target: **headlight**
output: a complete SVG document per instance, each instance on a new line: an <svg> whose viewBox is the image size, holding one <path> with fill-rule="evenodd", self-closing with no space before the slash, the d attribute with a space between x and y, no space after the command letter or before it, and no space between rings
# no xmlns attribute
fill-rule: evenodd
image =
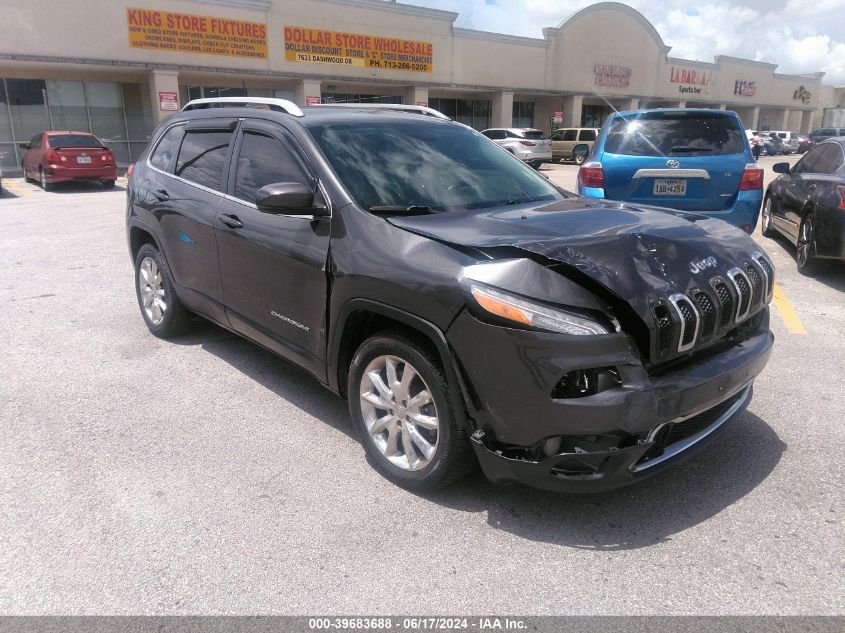
<svg viewBox="0 0 845 633"><path fill-rule="evenodd" d="M479 306L488 312L502 318L539 329L573 335L594 335L611 333L603 326L592 320L561 310L535 303L526 300L493 288L472 284L470 290Z"/></svg>

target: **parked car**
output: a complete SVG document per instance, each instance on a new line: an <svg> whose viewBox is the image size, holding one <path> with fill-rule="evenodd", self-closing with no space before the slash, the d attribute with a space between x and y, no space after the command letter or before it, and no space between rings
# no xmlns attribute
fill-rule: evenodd
<svg viewBox="0 0 845 633"><path fill-rule="evenodd" d="M801 155L805 153L815 145L811 138L807 135L799 135L798 138L799 142L799 146L798 151Z"/></svg>
<svg viewBox="0 0 845 633"><path fill-rule="evenodd" d="M763 171L757 165L739 118L735 112L704 109L658 109L614 113L605 125L589 159L581 166L578 176L579 193L584 196L666 207L699 213L722 219L751 233L756 225L762 199Z"/></svg>
<svg viewBox="0 0 845 633"><path fill-rule="evenodd" d="M814 143L818 143L829 138L845 136L845 128L827 127L825 128L819 128L810 133L810 137Z"/></svg>
<svg viewBox="0 0 845 633"><path fill-rule="evenodd" d="M319 106L302 109L285 100L272 100L273 110L245 106L270 100L215 100L222 107L198 110L193 102L161 124L128 179L127 237L141 316L152 334L166 339L191 327L190 312L200 314L297 364L348 401L351 416L372 464L388 479L412 489L434 489L455 480L479 463L489 479L565 491L597 491L634 483L696 452L739 415L751 398L753 380L766 364L772 344L768 306L773 286L773 264L747 234L719 220L647 207L579 198L562 190L467 127L440 117L383 109Z"/></svg>
<svg viewBox="0 0 845 633"><path fill-rule="evenodd" d="M593 146L600 130L596 128L560 128L551 133L549 139L551 144L553 161L572 160L578 165L583 163Z"/></svg>
<svg viewBox="0 0 845 633"><path fill-rule="evenodd" d="M0 164L0 193L1 195L3 190L2 183L3 172L2 169L2 164Z"/></svg>
<svg viewBox="0 0 845 633"><path fill-rule="evenodd" d="M552 161L552 151L550 142L541 130L529 128L490 128L481 133L495 142L525 162L538 169L541 164Z"/></svg>
<svg viewBox="0 0 845 633"><path fill-rule="evenodd" d="M778 233L784 236L796 246L796 263L800 272L817 272L829 260L845 260L845 160L845 139L830 139L820 143L808 152L792 167L786 162L774 164L773 170L781 175L769 184L765 195L762 216L762 231L764 236L771 237Z"/></svg>
<svg viewBox="0 0 845 633"><path fill-rule="evenodd" d="M791 131L773 131L769 134L775 134L782 142L784 155L798 153L800 144L797 132Z"/></svg>
<svg viewBox="0 0 845 633"><path fill-rule="evenodd" d="M99 180L106 189L114 187L117 176L117 167L114 154L94 135L84 132L62 131L39 132L26 144L20 145L24 150L21 163L25 179L29 181L36 180L45 191L57 183L82 180Z"/></svg>
<svg viewBox="0 0 845 633"><path fill-rule="evenodd" d="M776 133L765 131L759 131L757 133L761 146L760 155L769 156L780 155L784 153L784 146L783 141Z"/></svg>

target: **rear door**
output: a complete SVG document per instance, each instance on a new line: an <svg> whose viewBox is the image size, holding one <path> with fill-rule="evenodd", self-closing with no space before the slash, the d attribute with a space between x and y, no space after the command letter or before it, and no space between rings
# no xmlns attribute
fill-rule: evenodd
<svg viewBox="0 0 845 633"><path fill-rule="evenodd" d="M326 272L331 224L329 220L260 212L255 205L257 191L265 185L282 182L308 183L316 193L314 197L324 204L315 174L294 138L280 126L267 122L245 120L240 130L229 177L228 194L221 205L217 223L220 263L227 317L232 326L252 339L288 358L319 376L325 359L325 324L328 287Z"/></svg>
<svg viewBox="0 0 845 633"><path fill-rule="evenodd" d="M730 208L735 201L745 165L751 161L744 132L736 117L716 111L709 113L695 112L651 112L626 120L617 116L610 125L601 158L605 176L605 194L607 198L668 207L696 212L717 212Z"/></svg>
<svg viewBox="0 0 845 633"><path fill-rule="evenodd" d="M790 177L785 197L789 200L784 209L785 221L785 229L797 240L805 209L810 205L817 208L827 206L828 199L838 199L834 188L842 181L832 175L844 164L842 150L837 142L820 144L810 152L797 164ZM823 226L817 226L817 234L823 234ZM805 163L805 159L810 159Z"/></svg>
<svg viewBox="0 0 845 633"><path fill-rule="evenodd" d="M572 158L573 149L577 141L578 129L567 129L563 131L562 141L560 145L563 158L570 159Z"/></svg>

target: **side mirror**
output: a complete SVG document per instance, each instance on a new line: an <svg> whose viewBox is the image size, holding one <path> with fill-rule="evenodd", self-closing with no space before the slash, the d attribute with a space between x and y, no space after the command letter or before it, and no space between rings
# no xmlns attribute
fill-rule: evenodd
<svg viewBox="0 0 845 633"><path fill-rule="evenodd" d="M25 150L26 150L30 149L30 144L28 143L19 143L19 148Z"/></svg>
<svg viewBox="0 0 845 633"><path fill-rule="evenodd" d="M790 174L790 164L787 162L780 162L776 163L772 166L772 170L776 173L785 174Z"/></svg>
<svg viewBox="0 0 845 633"><path fill-rule="evenodd" d="M256 205L258 210L266 213L304 216L319 215L315 213L314 200L314 193L311 187L303 183L291 182L283 182L266 185L258 190L256 198Z"/></svg>

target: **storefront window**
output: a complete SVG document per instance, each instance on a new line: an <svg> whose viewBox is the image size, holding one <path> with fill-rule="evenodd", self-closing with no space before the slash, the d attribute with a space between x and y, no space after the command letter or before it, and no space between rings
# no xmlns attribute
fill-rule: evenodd
<svg viewBox="0 0 845 633"><path fill-rule="evenodd" d="M46 85L50 114L53 129L73 131L90 131L83 83L79 81L65 81L47 80Z"/></svg>
<svg viewBox="0 0 845 633"><path fill-rule="evenodd" d="M44 101L44 94L46 87L45 81L41 80L15 79L6 79L6 87L10 108L12 125L17 142L27 141L37 133L49 129L49 124L46 107Z"/></svg>
<svg viewBox="0 0 845 633"><path fill-rule="evenodd" d="M129 143L130 160L135 161L143 151L155 126L153 116L149 88L148 84L122 84L124 110L126 121L126 126Z"/></svg>
<svg viewBox="0 0 845 633"><path fill-rule="evenodd" d="M443 98L429 98L429 106L457 121L480 131L490 127L492 105L490 100L449 99Z"/></svg>
<svg viewBox="0 0 845 633"><path fill-rule="evenodd" d="M403 96L385 95L357 94L351 93L322 93L321 98L323 103L376 103L403 104Z"/></svg>
<svg viewBox="0 0 845 633"><path fill-rule="evenodd" d="M512 125L517 128L530 128L534 127L534 102L513 102Z"/></svg>
<svg viewBox="0 0 845 633"><path fill-rule="evenodd" d="M6 98L5 82L0 78L0 166L7 169L14 168L16 164L16 155L13 140L8 99Z"/></svg>

